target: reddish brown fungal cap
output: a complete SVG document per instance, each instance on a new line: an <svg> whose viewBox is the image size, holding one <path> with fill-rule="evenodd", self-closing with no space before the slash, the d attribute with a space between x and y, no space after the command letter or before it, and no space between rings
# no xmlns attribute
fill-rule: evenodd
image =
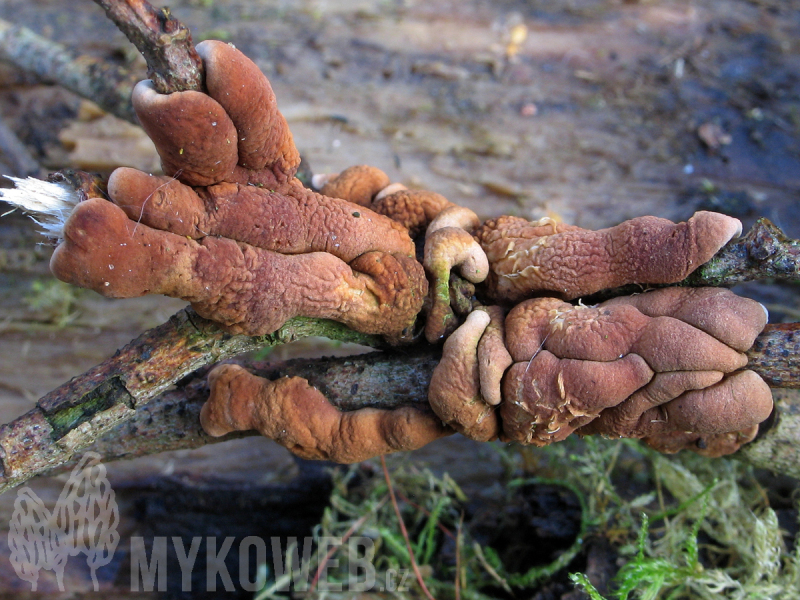
<svg viewBox="0 0 800 600"><path fill-rule="evenodd" d="M158 94L148 80L135 86L132 101L142 126L154 142L161 158L165 173L193 186L211 185L223 181L249 182L275 186L290 182L299 164L299 156L285 120L278 110L270 84L254 63L233 47L222 42L206 41L196 47L204 62L206 94L194 91L178 92L167 95Z"/></svg>
<svg viewBox="0 0 800 600"><path fill-rule="evenodd" d="M486 223L476 231L476 236L487 255L492 268L485 285L488 297L503 302L515 302L537 295L549 294L571 299L630 283L645 283L660 284L678 282L710 258L733 237L741 233L741 223L737 220L717 213L699 212L686 222L677 224L657 217L639 217L608 229L591 231L556 223L551 220L529 223L515 217L503 217Z"/></svg>
<svg viewBox="0 0 800 600"><path fill-rule="evenodd" d="M415 256L415 248L405 229L392 220L346 201L324 197L297 186L287 186L281 194L259 187L224 183L201 189L191 188L169 177L155 177L130 168L120 168L113 172L109 181L109 196L124 210L131 220L162 230L197 239L209 236L220 236L284 254L297 254L313 252L328 252L348 262L366 252L379 251Z"/></svg>
<svg viewBox="0 0 800 600"><path fill-rule="evenodd" d="M168 95L159 94L149 80L140 82L135 86L132 99L138 117L145 131L155 144L161 159L164 172L176 176L182 181L190 185L208 185L231 179L238 161L238 154L236 148L237 133L232 121L218 103L204 93L193 91L178 92Z"/></svg>
<svg viewBox="0 0 800 600"><path fill-rule="evenodd" d="M434 414L412 407L406 407L394 410L364 409L351 412L341 412L305 380L300 378L287 378L271 381L253 375L237 365L220 365L209 373L210 397L201 410L201 423L207 434L217 437L233 431L257 430L263 435L274 440L302 458L352 463L392 452L413 450L451 433Z"/></svg>
<svg viewBox="0 0 800 600"><path fill-rule="evenodd" d="M498 306L477 309L468 316L466 322L461 326L445 341L442 359L434 371L429 389L429 399L431 406L444 422L469 438L481 441L495 440L500 432L497 413L494 407L501 402L501 383L506 370L513 362L504 345L503 312Z"/></svg>
<svg viewBox="0 0 800 600"><path fill-rule="evenodd" d="M486 403L493 406L499 405L502 400L501 385L503 377L506 371L514 362L506 347L505 338L504 317L502 309L496 306L482 308L490 315L491 320L479 342L478 349L478 356L481 396Z"/></svg>
<svg viewBox="0 0 800 600"><path fill-rule="evenodd" d="M390 194L384 195L374 201L373 207L375 211L384 214L397 221L407 228L413 239L425 231L430 223L444 210L453 206L444 196L427 190L417 190L401 189Z"/></svg>
<svg viewBox="0 0 800 600"><path fill-rule="evenodd" d="M705 332L740 352L744 352L752 346L756 338L766 325L768 317L766 309L759 303L748 301L744 302L731 291L723 288L689 288L671 287L652 292L620 297L604 302L603 307L624 304L633 306L643 314L651 317L668 316L676 318Z"/></svg>
<svg viewBox="0 0 800 600"><path fill-rule="evenodd" d="M191 302L199 314L217 322L232 332L259 335L274 331L290 318L298 315L335 319L363 332L384 335L391 340L398 341L409 335L426 294L427 284L421 265L411 256L379 252L364 252L352 260L350 265L331 253L320 252L286 255L222 237L207 236L198 241L131 220L119 207L102 199L93 199L79 204L64 226L64 240L53 255L50 268L58 278L96 291L110 297L128 297L157 293L183 298Z"/></svg>
<svg viewBox="0 0 800 600"><path fill-rule="evenodd" d="M665 439L677 431L716 440L714 453L734 439L744 441L742 435L730 436L730 432L746 432L766 418L773 407L769 387L753 371L738 371L748 361L742 352L764 326L765 314L759 304L719 289L701 290L674 288L645 293L629 301L620 298L596 307L574 306L553 298L530 299L514 308L505 320L506 345L515 364L504 374L501 410L502 438L540 445L558 441L577 430L581 435L600 434L609 436ZM728 345L710 334L721 332ZM725 324L744 319L729 329Z"/></svg>
<svg viewBox="0 0 800 600"><path fill-rule="evenodd" d="M350 167L336 176L331 178L321 187L320 191L324 196L343 199L361 206L370 206L375 195L389 184L389 178L383 171L377 168L364 165Z"/></svg>
<svg viewBox="0 0 800 600"><path fill-rule="evenodd" d="M718 434L746 429L765 420L771 413L773 406L772 396L768 386L754 371L745 370L730 375L717 384L698 390L689 391L663 407L663 413L671 428L703 434Z"/></svg>
<svg viewBox="0 0 800 600"><path fill-rule="evenodd" d="M236 128L237 134L238 163L245 171L259 171L266 170L274 174L278 183L292 180L300 160L287 123L278 109L276 98L269 82L257 66L249 58L229 44L217 41L206 41L197 45L196 50L203 60L205 75L205 85L209 95L219 103L230 118Z"/></svg>
<svg viewBox="0 0 800 600"><path fill-rule="evenodd" d="M499 432L498 420L494 408L483 401L481 394L480 368L477 356L478 344L491 319L489 314L481 310L475 310L468 316L467 321L445 340L442 359L435 369L431 379L428 396L432 409L445 423L466 436L479 441L488 441L496 438Z"/></svg>
<svg viewBox="0 0 800 600"><path fill-rule="evenodd" d="M581 426L597 417L605 408L619 404L649 380L653 374L644 360L633 354L608 362L584 361L561 359L544 349L529 361L514 364L507 374L503 389L504 402L501 406L503 438L539 446L562 440Z"/></svg>
<svg viewBox="0 0 800 600"><path fill-rule="evenodd" d="M690 450L696 453L709 458L715 458L731 454L739 450L741 446L754 440L758 432L758 424L744 430L717 434L705 434L676 431L657 434L643 438L642 441L659 452L673 454L683 450Z"/></svg>

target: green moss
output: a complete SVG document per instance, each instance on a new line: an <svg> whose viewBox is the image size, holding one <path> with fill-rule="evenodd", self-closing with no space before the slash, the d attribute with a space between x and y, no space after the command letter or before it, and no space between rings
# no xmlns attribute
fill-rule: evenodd
<svg viewBox="0 0 800 600"><path fill-rule="evenodd" d="M53 429L53 439L58 440L81 424L91 419L97 414L109 409L118 404L125 403L130 409L134 404L134 399L126 389L122 380L118 375L106 380L98 386L82 396L77 403L62 407L51 413L46 413L46 417Z"/></svg>
<svg viewBox="0 0 800 600"><path fill-rule="evenodd" d="M32 281L30 292L23 298L23 302L28 308L37 313L37 320L63 327L69 324L75 317L74 308L78 295L82 291L68 284L52 278Z"/></svg>
<svg viewBox="0 0 800 600"><path fill-rule="evenodd" d="M391 475L415 556L430 592L439 600L455 597L455 580L459 581L461 598L487 599L499 588L518 597L528 597L534 587L564 575L581 552L587 536L603 537L612 545L623 564L608 591L596 590L586 574L574 573L569 577L594 600L661 599L742 600L760 598L793 600L800 597L800 550L788 551L784 544L775 512L764 504L765 492L755 483L749 468L733 460L709 460L694 455L662 456L635 442L572 438L544 449L494 446L509 469L505 486L510 495L517 486L534 483L563 486L579 498L582 524L574 543L549 565L541 565L522 573L511 572L503 563L502 553L477 543L460 517L467 498L447 474L441 477L415 467L395 469ZM389 499L386 481L368 467L358 466L337 475L330 505L315 532L316 537L341 537L350 532L373 539L375 549L376 589L392 584L380 579L382 573L410 571L410 557ZM338 566L328 571L333 580L346 582L349 548L344 544L336 555ZM392 593L394 598L419 598L422 594L411 577L408 590ZM257 598L276 598L281 582L268 581ZM450 562L441 560L443 546L449 547ZM460 558L458 571L452 557L457 549ZM312 560L311 573L320 565ZM528 475L534 472L542 476L532 479Z"/></svg>

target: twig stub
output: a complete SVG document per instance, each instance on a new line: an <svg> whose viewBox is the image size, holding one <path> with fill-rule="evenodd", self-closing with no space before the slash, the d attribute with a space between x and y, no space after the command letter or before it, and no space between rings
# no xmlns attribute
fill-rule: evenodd
<svg viewBox="0 0 800 600"><path fill-rule="evenodd" d="M766 218L761 218L753 226L748 233L724 247L717 255L687 278L684 284L689 285L718 286L729 286L744 282L773 278L785 281L800 282L800 243L787 237L782 231Z"/></svg>
<svg viewBox="0 0 800 600"><path fill-rule="evenodd" d="M173 17L168 8L156 9L145 0L95 0L106 12L108 16L144 56L148 66L148 74L158 92L164 94L179 91L203 89L203 71L202 62L194 47L189 29L182 23Z"/></svg>

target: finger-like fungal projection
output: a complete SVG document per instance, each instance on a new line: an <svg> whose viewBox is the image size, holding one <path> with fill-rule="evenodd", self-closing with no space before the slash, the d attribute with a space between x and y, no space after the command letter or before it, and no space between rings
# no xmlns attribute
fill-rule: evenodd
<svg viewBox="0 0 800 600"><path fill-rule="evenodd" d="M367 207L371 205L375 196L390 184L389 177L380 169L366 165L351 166L341 173L329 176L316 176L312 183L319 185L318 189L325 196L347 200L352 203Z"/></svg>
<svg viewBox="0 0 800 600"><path fill-rule="evenodd" d="M491 320L489 313L482 310L475 310L469 315L464 324L460 327L445 341L442 359L434 371L429 388L428 397L432 408L445 423L466 436L479 441L488 441L496 438L499 433L499 425L495 408L484 401L481 395L480 368L477 351L480 340Z"/></svg>
<svg viewBox="0 0 800 600"><path fill-rule="evenodd" d="M428 341L434 343L455 329L456 323L455 316L450 306L450 294L449 279L451 270L457 266L463 278L471 282L478 283L484 280L490 268L484 253L470 234L463 229L455 227L446 227L438 230L426 237L425 245L424 266L431 280L431 306L428 313L425 334Z"/></svg>
<svg viewBox="0 0 800 600"><path fill-rule="evenodd" d="M341 463L359 462L375 456L392 452L413 450L452 433L435 414L411 406L390 410L366 408L350 412L341 412L304 379L295 377L271 381L253 375L237 365L220 365L209 374L211 394L201 413L201 421L204 429L211 435L217 437L233 431L257 430L266 437L273 439L299 456L308 459L330 460Z"/></svg>
<svg viewBox="0 0 800 600"><path fill-rule="evenodd" d="M530 297L550 295L568 300L630 283L651 284L676 283L707 261L731 239L741 233L741 224L738 220L718 213L698 212L686 222L677 224L657 217L639 217L608 229L592 231L546 219L535 222L508 216L488 221L475 232L476 238L487 255L491 270L484 286L486 297L496 302L515 303Z"/></svg>
<svg viewBox="0 0 800 600"><path fill-rule="evenodd" d="M144 129L156 145L165 173L189 185L204 186L224 181L273 187L292 182L300 159L287 123L279 111L270 83L254 63L231 45L216 41L207 41L197 45L197 51L203 61L207 94L194 91L177 92L166 95L157 93L151 81L142 81L135 87L132 98L135 111Z"/></svg>
<svg viewBox="0 0 800 600"><path fill-rule="evenodd" d="M428 290L424 270L415 257L415 247L404 226L358 204L308 191L294 176L299 160L288 126L278 110L271 87L254 63L226 43L206 42L197 46L205 68L207 94L191 91L161 96L146 81L138 85L132 99L141 121L158 148L167 177L154 177L126 167L114 171L107 186L111 202L100 199L81 203L65 223L62 241L50 263L55 276L114 298L159 293L188 299L199 314L215 321L232 332L256 335L276 330L287 319L297 315L330 318L364 332L380 334L395 343L409 337ZM370 194L389 184L385 175ZM373 175L381 171L362 168Z"/></svg>

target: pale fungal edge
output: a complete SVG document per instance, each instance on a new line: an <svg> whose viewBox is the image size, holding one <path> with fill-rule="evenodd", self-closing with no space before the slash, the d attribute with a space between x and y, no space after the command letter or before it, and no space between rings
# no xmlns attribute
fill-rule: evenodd
<svg viewBox="0 0 800 600"><path fill-rule="evenodd" d="M25 179L4 175L15 184L15 188L5 189L0 189L0 197L7 202L29 215L39 226L43 235L49 238L62 239L64 223L80 200L80 194L69 185L65 183L53 183L30 177Z"/></svg>

